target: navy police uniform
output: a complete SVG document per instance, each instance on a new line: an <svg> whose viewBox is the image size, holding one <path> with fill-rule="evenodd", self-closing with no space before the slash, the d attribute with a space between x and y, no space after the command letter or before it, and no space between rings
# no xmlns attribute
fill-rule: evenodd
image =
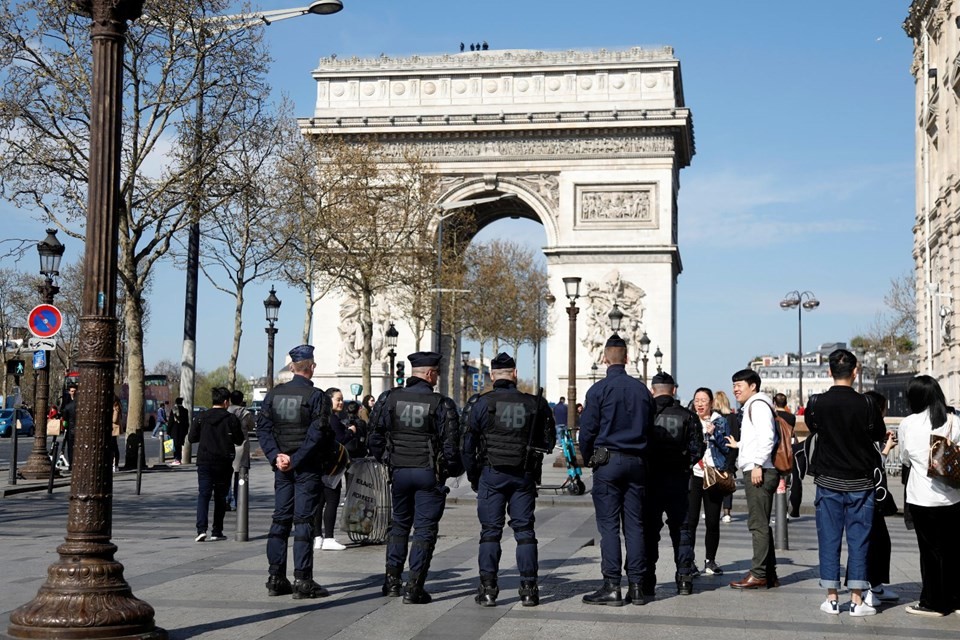
<svg viewBox="0 0 960 640"><path fill-rule="evenodd" d="M656 415L648 446L648 472L657 480L648 486L644 515L647 567L642 580L644 595L653 595L656 583L656 564L659 558L659 541L665 512L673 548L676 567L675 579L679 595L691 595L693 589L692 582L695 566L693 530L687 526L689 507L689 490L692 466L702 457L704 451L703 428L698 416L679 404L672 394L655 396ZM661 372L654 376L651 384L675 387L675 380L667 373Z"/></svg>
<svg viewBox="0 0 960 640"><path fill-rule="evenodd" d="M373 409L370 424L372 429L368 443L371 454L391 467L393 512L391 529L387 544L384 595L399 596L409 546L409 578L404 591L404 602L417 604L429 602L431 597L423 589L438 534L438 524L444 511L446 494L445 479L462 475L459 447L458 410L453 400L433 391L433 383L416 376L410 376L405 388L386 391L378 399ZM418 352L407 356L412 368L439 368L441 355L431 352Z"/></svg>
<svg viewBox="0 0 960 640"><path fill-rule="evenodd" d="M336 444L329 423L331 403L326 394L315 388L309 377L295 374L291 381L277 386L267 394L258 417L256 432L260 447L275 471L275 507L267 543L269 574L267 585L269 595L281 595L293 592L293 598L313 598L327 595L327 591L313 580L313 520L316 510L324 458L331 454ZM286 577L288 539L292 528L294 535L293 551L295 580L292 586ZM313 359L313 347L302 344L289 352L293 362ZM277 468L277 458L280 453L290 456L291 468L284 471Z"/></svg>
<svg viewBox="0 0 960 640"><path fill-rule="evenodd" d="M495 606L498 593L497 577L501 551L501 540L507 509L516 542L516 560L521 579L520 595L523 606L535 606L540 602L537 581L538 557L534 510L537 493L537 481L542 466L543 452L552 450L557 439L553 414L544 398L518 391L514 374L513 379L496 378L492 392L473 396L468 402L461 417L463 462L469 479L477 493L477 507L481 530L478 559L481 583L474 601L483 606ZM491 362L491 369L515 371L516 363L507 353L501 353Z"/></svg>
<svg viewBox="0 0 960 640"><path fill-rule="evenodd" d="M592 386L587 392L579 427L579 445L584 460L594 459L592 494L601 541L601 569L605 585L595 593L584 596L584 603L619 606L624 603L620 591L622 561L620 537L621 522L626 546L626 571L629 587L626 602L644 604L639 585L646 564L642 520L647 473L645 459L648 438L655 411L652 396L644 384L626 373L624 364L609 364L605 378ZM615 333L606 343L606 347L626 347L625 342Z"/></svg>

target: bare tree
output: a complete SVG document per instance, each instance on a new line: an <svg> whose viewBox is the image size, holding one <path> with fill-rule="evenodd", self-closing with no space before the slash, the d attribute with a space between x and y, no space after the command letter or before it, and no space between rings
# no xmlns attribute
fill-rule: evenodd
<svg viewBox="0 0 960 640"><path fill-rule="evenodd" d="M217 136L218 130L229 121L241 103L263 93L267 61L258 30L223 31L206 19L208 12L219 13L231 6L227 0L147 0L144 13L149 19L138 20L127 32L125 46L123 153L121 162L119 255L118 266L124 301L123 319L130 390L128 425L135 427L143 411L143 376L144 296L155 264L168 252L172 238L193 221L198 209L185 206L200 183L217 177L217 160L235 138ZM90 42L89 21L72 13L53 0L0 0L0 195L20 207L31 209L76 239L84 238L80 229L86 214L89 130ZM193 118L195 100L202 94L206 103L205 127Z"/></svg>

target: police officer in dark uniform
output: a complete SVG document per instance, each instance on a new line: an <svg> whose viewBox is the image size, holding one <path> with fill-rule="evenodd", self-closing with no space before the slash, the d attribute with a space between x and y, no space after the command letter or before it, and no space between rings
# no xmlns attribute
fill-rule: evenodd
<svg viewBox="0 0 960 640"><path fill-rule="evenodd" d="M390 466L392 473L393 520L386 551L386 567L383 594L389 596L401 596L402 574L407 557L411 526L414 531L409 557L410 573L403 594L403 602L409 604L424 604L431 601L431 596L423 589L438 534L438 524L443 514L447 490L443 483L447 478L461 475L463 470L459 452L458 410L453 400L433 391L439 377L440 354L432 352L418 352L407 356L412 369L405 388L386 391L378 398L371 415L368 446L372 455Z"/></svg>
<svg viewBox="0 0 960 640"><path fill-rule="evenodd" d="M501 549L500 543L507 509L516 542L516 560L521 579L519 593L522 606L535 606L540 603L537 581L538 564L537 541L535 534L535 501L544 452L553 450L557 433L553 414L544 398L518 391L515 359L505 353L501 353L491 361L491 376L494 382L492 392L473 396L468 402L461 417L464 466L471 484L477 492L477 506L481 529L478 559L480 574L480 584L475 601L482 606L495 606L499 592L497 578Z"/></svg>
<svg viewBox="0 0 960 640"><path fill-rule="evenodd" d="M269 563L269 576L266 586L271 597L293 593L293 599L325 597L330 593L313 580L313 521L316 510L324 461L335 453L336 443L329 423L331 404L329 397L322 391L314 387L311 379L315 365L312 345L301 345L289 351L293 379L274 388L264 399L258 418L256 431L260 447L275 471L275 508L267 542L267 556ZM293 528L294 582L292 586L286 576L288 539Z"/></svg>
<svg viewBox="0 0 960 640"><path fill-rule="evenodd" d="M703 456L704 444L702 423L696 414L682 406L675 398L676 384L671 374L662 371L652 378L652 389L657 412L648 445L648 474L652 480L648 485L643 516L646 545L647 569L643 575L642 586L645 595L654 596L656 581L656 564L659 557L659 541L665 512L674 551L676 566L675 578L678 595L692 595L695 561L692 532L685 524L688 513L688 499L692 466Z"/></svg>
<svg viewBox="0 0 960 640"><path fill-rule="evenodd" d="M621 606L627 602L642 606L645 602L639 585L645 568L644 534L641 517L644 506L644 490L648 478L645 459L647 440L655 412L652 396L644 384L626 373L627 351L625 341L615 333L605 344L604 361L608 366L606 376L587 391L584 409L580 417L579 442L581 453L593 468L593 487L592 494L601 541L601 569L605 584L597 591L582 598L586 604ZM621 595L621 570L623 566L620 539L621 523L626 545L626 567L628 589L625 599Z"/></svg>

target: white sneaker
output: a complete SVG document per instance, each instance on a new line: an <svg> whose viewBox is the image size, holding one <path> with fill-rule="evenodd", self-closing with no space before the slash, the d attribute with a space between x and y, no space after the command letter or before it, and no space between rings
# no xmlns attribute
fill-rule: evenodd
<svg viewBox="0 0 960 640"><path fill-rule="evenodd" d="M870 590L862 591L863 602L868 605L875 608L879 606L881 601L878 595L874 591Z"/></svg>
<svg viewBox="0 0 960 640"><path fill-rule="evenodd" d="M899 594L898 594L887 587L881 585L870 590L870 594L880 601L883 602L894 602L899 600L900 598Z"/></svg>
<svg viewBox="0 0 960 640"><path fill-rule="evenodd" d="M878 611L864 601L864 602L858 605L851 601L849 606L850 616L853 617L863 617L875 615Z"/></svg>
<svg viewBox="0 0 960 640"><path fill-rule="evenodd" d="M194 541L198 543L206 541L207 536L208 535L204 532L197 535Z"/></svg>
<svg viewBox="0 0 960 640"><path fill-rule="evenodd" d="M731 523L732 521L732 519L730 515L728 514L729 515L724 515L722 518L722 522L725 523Z"/></svg>
<svg viewBox="0 0 960 640"><path fill-rule="evenodd" d="M820 610L825 613L833 615L839 615L839 605L837 600L826 599L820 606Z"/></svg>
<svg viewBox="0 0 960 640"><path fill-rule="evenodd" d="M324 540L322 536L314 537L313 547L314 551L318 551L322 549Z"/></svg>
<svg viewBox="0 0 960 640"><path fill-rule="evenodd" d="M337 551L346 549L346 546L339 543L333 538L323 538L321 548L323 550L333 550Z"/></svg>

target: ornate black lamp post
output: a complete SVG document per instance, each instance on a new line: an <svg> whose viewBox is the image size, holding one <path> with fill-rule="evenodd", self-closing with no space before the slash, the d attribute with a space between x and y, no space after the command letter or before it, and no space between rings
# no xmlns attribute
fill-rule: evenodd
<svg viewBox="0 0 960 640"><path fill-rule="evenodd" d="M462 396L462 403L465 404L468 397L468 385L469 363L470 351L463 351L462 354L463 387Z"/></svg>
<svg viewBox="0 0 960 640"><path fill-rule="evenodd" d="M800 292L795 290L786 294L784 299L779 303L782 310L788 310L796 308L798 312L798 378L799 382L798 391L798 406L804 406L803 397L803 375L802 360L803 356L802 345L802 310L811 311L819 307L820 303L812 292L808 291Z"/></svg>
<svg viewBox="0 0 960 640"><path fill-rule="evenodd" d="M644 384L649 384L647 367L648 365L648 357L651 341L645 331L639 342L643 369L642 371Z"/></svg>
<svg viewBox="0 0 960 640"><path fill-rule="evenodd" d="M598 366L596 362L594 362L591 366L591 381L594 385L596 383L598 372Z"/></svg>
<svg viewBox="0 0 960 640"><path fill-rule="evenodd" d="M272 390L274 385L274 362L275 336L278 330L274 326L278 319L279 309L282 303L276 296L275 288L272 285L268 298L264 300L265 313L268 326L264 329L268 337L267 354L267 391Z"/></svg>
<svg viewBox="0 0 960 640"><path fill-rule="evenodd" d="M25 479L40 479L49 477L52 465L46 450L47 430L46 425L49 400L49 361L47 366L37 371L34 406L34 417L35 427L33 448L27 461L21 472ZM40 261L40 273L45 277L45 281L39 288L43 303L53 305L54 297L59 291L59 287L54 285L53 278L59 275L59 268L65 247L56 237L57 229L47 229L47 237L37 245Z"/></svg>
<svg viewBox="0 0 960 640"><path fill-rule="evenodd" d="M655 352L654 356L657 367L657 372L660 373L662 372L662 366L663 354L658 346Z"/></svg>
<svg viewBox="0 0 960 640"><path fill-rule="evenodd" d="M576 434L577 421L576 396L576 320L579 310L576 304L579 294L581 277L564 277L563 281L565 289L565 294L570 302L567 310L569 321L568 364L568 407L567 426L572 434Z"/></svg>
<svg viewBox="0 0 960 640"><path fill-rule="evenodd" d="M391 321L387 330L385 333L386 343L389 348L388 354L390 363L389 365L390 383L390 388L394 388L396 383L395 376L395 363L396 353L395 349L397 345L399 333L392 321Z"/></svg>
<svg viewBox="0 0 960 640"><path fill-rule="evenodd" d="M608 316L613 333L617 334L621 326L623 314L619 309L618 304L614 301L614 305Z"/></svg>
<svg viewBox="0 0 960 640"><path fill-rule="evenodd" d="M14 638L166 638L166 632L155 627L153 607L135 597L123 576L123 565L114 559L117 548L111 541L113 480L107 442L111 421L117 346L117 253L120 222L119 203L124 46L127 23L141 15L144 0L78 0L70 4L75 11L92 19L92 63L89 147L89 179L83 290L77 363L82 384L78 390L76 438L66 538L56 551L60 558L48 568L46 580L34 600L12 611L7 633Z"/></svg>

